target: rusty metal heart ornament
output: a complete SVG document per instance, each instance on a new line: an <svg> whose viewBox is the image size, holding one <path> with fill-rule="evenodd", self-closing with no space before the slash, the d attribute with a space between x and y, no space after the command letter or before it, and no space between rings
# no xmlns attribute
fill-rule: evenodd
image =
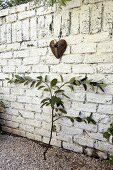
<svg viewBox="0 0 113 170"><path fill-rule="evenodd" d="M50 47L52 51L53 55L54 54L57 59L60 59L63 55L67 47L67 42L63 39L62 39L57 42L56 40L52 40L50 43Z"/></svg>

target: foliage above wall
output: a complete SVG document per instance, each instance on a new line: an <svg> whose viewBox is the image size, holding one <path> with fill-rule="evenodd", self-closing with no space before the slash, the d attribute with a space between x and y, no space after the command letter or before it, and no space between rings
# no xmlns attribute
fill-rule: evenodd
<svg viewBox="0 0 113 170"><path fill-rule="evenodd" d="M54 4L58 4L60 6L66 6L67 2L72 1L70 0L42 0L44 1L40 0L35 0L35 4L39 4L39 5L43 3L44 5L53 6ZM0 4L1 8L5 8L17 5L29 2L32 0L0 0Z"/></svg>

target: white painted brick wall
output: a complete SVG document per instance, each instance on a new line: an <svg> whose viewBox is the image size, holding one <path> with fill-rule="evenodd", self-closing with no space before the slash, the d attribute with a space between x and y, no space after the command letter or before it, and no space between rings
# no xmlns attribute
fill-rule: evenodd
<svg viewBox="0 0 113 170"><path fill-rule="evenodd" d="M48 74L49 79L57 77L61 74L64 76L64 80L69 80L72 76L83 78L86 74L89 79L96 81L102 80L108 85L105 89L105 93L102 93L99 89L96 93L89 89L86 93L82 87L77 87L75 93L71 93L66 89L67 93L72 99L65 104L69 115L74 116L78 116L80 111L83 116L88 116L93 112L93 117L97 123L96 125L77 122L73 123L66 119L59 120L57 125L57 133L53 134L52 144L63 148L82 153L86 146L85 153L86 151L90 156L94 148L103 152L98 152L101 156L104 152L112 153L113 147L103 136L102 133L106 131L113 119L113 37L112 33L113 9L113 0L106 1L104 0L89 0L85 1L77 0L73 0L58 13L55 7L49 8L46 11L43 6L36 9L35 8L32 3L29 3L6 9L0 11L0 97L6 106L5 112L1 116L1 121L5 122L5 126L3 126L3 130L29 138L41 141L47 143L50 135L51 109L45 107L41 110L40 105L40 101L46 96L43 92L36 89L31 89L27 86L19 85L9 85L5 79L7 77L11 77L12 73L28 74L34 78L35 78L39 75L43 75ZM58 39L61 32L61 38L66 40L68 45L63 57L61 61L60 61L54 57L49 46L50 41L53 39Z"/></svg>

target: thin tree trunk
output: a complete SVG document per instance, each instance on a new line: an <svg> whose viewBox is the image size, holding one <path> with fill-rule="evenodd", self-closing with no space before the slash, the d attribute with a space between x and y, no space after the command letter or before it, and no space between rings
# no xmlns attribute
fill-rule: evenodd
<svg viewBox="0 0 113 170"><path fill-rule="evenodd" d="M44 158L46 161L46 154L51 144L52 135L53 129L53 122L54 124L53 117L54 109L52 107L52 116L51 129L49 141L48 145L45 151L44 152Z"/></svg>

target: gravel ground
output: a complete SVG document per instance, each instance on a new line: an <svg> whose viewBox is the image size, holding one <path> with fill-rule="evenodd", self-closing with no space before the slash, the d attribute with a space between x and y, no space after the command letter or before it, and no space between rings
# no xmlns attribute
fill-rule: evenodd
<svg viewBox="0 0 113 170"><path fill-rule="evenodd" d="M81 154L77 154L72 152L57 148L52 148L48 150L46 162L43 158L44 147L31 140L26 139L26 138L10 136L8 135L3 135L1 136L0 137L0 170L113 170L113 166L111 167L107 165L103 162L97 159L91 158Z"/></svg>

